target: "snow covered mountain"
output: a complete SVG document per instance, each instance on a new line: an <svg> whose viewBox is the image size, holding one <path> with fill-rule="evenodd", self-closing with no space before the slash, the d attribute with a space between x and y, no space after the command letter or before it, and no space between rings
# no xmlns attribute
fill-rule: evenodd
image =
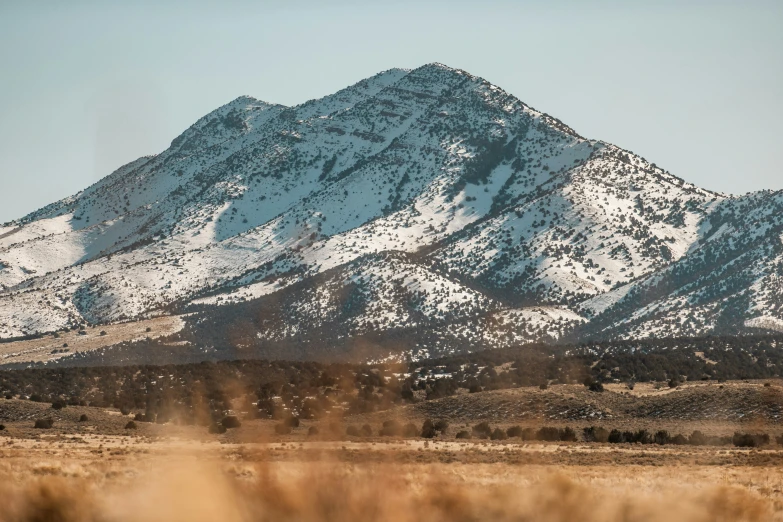
<svg viewBox="0 0 783 522"><path fill-rule="evenodd" d="M200 119L160 154L132 162L78 194L0 227L0 340L38 334L85 324L105 324L164 314L187 313L185 337L196 343L275 354L409 352L420 356L539 340L692 335L782 328L783 192L729 197L694 187L623 148L582 137L557 119L535 110L500 88L460 70L433 63L414 70L390 69L322 99L287 108L243 96Z"/></svg>

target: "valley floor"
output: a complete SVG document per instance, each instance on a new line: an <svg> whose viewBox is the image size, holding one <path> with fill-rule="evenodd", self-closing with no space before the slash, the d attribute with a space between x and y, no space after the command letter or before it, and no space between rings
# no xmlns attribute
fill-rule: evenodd
<svg viewBox="0 0 783 522"><path fill-rule="evenodd" d="M54 411L49 404L0 399L0 493L0 522L67 521L219 521L226 522L481 521L710 522L783 520L783 448L774 441L781 427L775 419L748 421L626 417L579 419L518 418L509 406L526 401L529 395L540 395L544 405L567 399L585 401L577 388L505 390L445 398L386 411L346 417L340 426L341 434L329 436L330 421L304 421L288 435L274 433L279 421L242 419L242 426L216 436L204 427L137 422L136 429L125 429L130 418L113 409L73 406ZM506 440L455 439L455 433L489 417L493 425L570 426L578 433L590 424L627 429L664 429L687 434L697 430L724 436L738 430L771 434L771 443L758 448L737 448L731 445L709 446L601 443ZM601 411L627 400L655 401L664 397L674 399L684 410L670 410L676 416L691 410L691 394L702 389L712 394L737 393L763 384L735 382L689 391L636 388L633 395L611 391L587 396ZM385 418L417 423L438 412L449 418L447 434L432 439L376 436ZM371 424L374 436L345 437L345 427ZM47 417L56 419L52 429L33 429L34 420ZM498 422L494 413L509 409L508 422ZM307 434L315 426L321 435Z"/></svg>
<svg viewBox="0 0 783 522"><path fill-rule="evenodd" d="M124 521L346 521L480 520L611 521L744 521L783 520L783 452L777 449L756 451L721 448L671 448L628 445L620 449L598 444L569 443L441 442L411 441L314 442L303 439L286 442L230 443L174 437L112 436L42 436L35 439L6 438L0 445L0 521L56 520L61 521L111 520Z"/></svg>

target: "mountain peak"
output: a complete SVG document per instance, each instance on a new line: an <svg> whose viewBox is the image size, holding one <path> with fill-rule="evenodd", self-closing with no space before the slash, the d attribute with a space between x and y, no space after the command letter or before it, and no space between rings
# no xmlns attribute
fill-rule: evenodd
<svg viewBox="0 0 783 522"><path fill-rule="evenodd" d="M660 335L697 334L783 323L783 290L775 278L783 261L781 197L719 198L672 176L627 150L583 138L554 117L535 111L504 90L466 72L437 62L412 69L389 69L321 98L288 108L243 95L200 118L159 155L132 162L84 191L0 229L0 338L20 337L88 323L113 323L164 314L192 314L182 319L198 348L223 349L226 358L243 346L257 355L287 358L317 349L332 354L367 342L382 350L438 354L574 336L621 337L650 331Z"/></svg>

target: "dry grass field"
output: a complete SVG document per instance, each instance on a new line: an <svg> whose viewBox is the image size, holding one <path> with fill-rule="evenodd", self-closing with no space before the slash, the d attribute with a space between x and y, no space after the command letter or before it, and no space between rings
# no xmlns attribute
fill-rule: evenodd
<svg viewBox="0 0 783 522"><path fill-rule="evenodd" d="M777 464L693 464L690 456L659 448L623 448L624 457L602 445L554 444L445 443L416 441L380 442L223 443L167 438L154 440L144 437L90 435L7 439L0 450L0 521L346 521L576 521L750 521L783 520L783 469ZM706 459L741 450L709 449L693 450ZM493 453L499 458L487 463L480 455ZM531 463L521 462L517 457L528 453Z"/></svg>
<svg viewBox="0 0 783 522"><path fill-rule="evenodd" d="M775 419L733 419L733 401L753 398L761 383L728 383L722 388L693 387L673 392L638 389L635 395L617 392L580 396L580 389L505 390L447 398L341 419L340 429L369 422L376 435L362 437L328 434L331 421L304 421L286 436L274 433L277 421L243 419L241 427L212 435L202 426L137 422L136 429L124 429L131 417L112 409L71 406L55 411L48 404L17 400L0 401L0 503L0 522L57 521L237 521L347 522L360 521L599 521L614 522L699 521L711 522L783 520L783 447L774 443L753 449L724 446L609 444L579 442L530 442L519 440L456 440L453 433L484 418L498 424L568 425L578 430L590 425L664 428L689 433L695 429L728 436L735 430L762 429L773 435L779 430ZM394 418L401 422L418 421L434 413L450 419L449 430L435 439L379 437L376 430L384 419ZM579 411L592 411L578 401L592 400L592 408L616 412L614 417L579 419L549 418L545 408L534 415L516 415L514 405L527 404L531 397L539 397L542 405L572 401ZM718 391L723 405L712 418L675 419L706 391ZM643 401L665 399L670 402L651 402L655 412L664 412L661 405L674 404L671 414L633 418L628 412L645 412L644 403L630 402L634 397ZM34 429L35 419L54 418L52 429ZM312 426L320 428L320 435L307 434Z"/></svg>
<svg viewBox="0 0 783 522"><path fill-rule="evenodd" d="M75 330L60 332L55 336L47 335L37 339L0 343L0 364L5 365L17 363L35 363L53 361L70 354L92 351L111 346L121 342L152 338L166 337L179 331L183 324L180 316L164 316L151 319L86 328L82 334Z"/></svg>

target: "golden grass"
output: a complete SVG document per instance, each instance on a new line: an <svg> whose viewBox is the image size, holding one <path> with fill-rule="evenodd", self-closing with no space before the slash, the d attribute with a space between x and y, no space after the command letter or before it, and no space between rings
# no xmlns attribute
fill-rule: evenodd
<svg viewBox="0 0 783 522"><path fill-rule="evenodd" d="M0 462L0 522L142 521L301 522L447 522L509 521L526 522L652 522L663 521L714 522L783 520L783 469L778 466L698 466L685 463L655 466L655 450L639 449L650 454L650 465L523 465L504 463L446 463L431 459L421 464L412 459L396 464L393 455L408 451L413 455L445 453L444 444L419 445L387 444L351 448L298 445L255 447L239 444L223 445L177 441L122 444L106 437L68 446L58 442L27 442L5 447ZM566 455L573 447L545 445L539 450ZM480 450L481 444L463 444L463 451Z"/></svg>

